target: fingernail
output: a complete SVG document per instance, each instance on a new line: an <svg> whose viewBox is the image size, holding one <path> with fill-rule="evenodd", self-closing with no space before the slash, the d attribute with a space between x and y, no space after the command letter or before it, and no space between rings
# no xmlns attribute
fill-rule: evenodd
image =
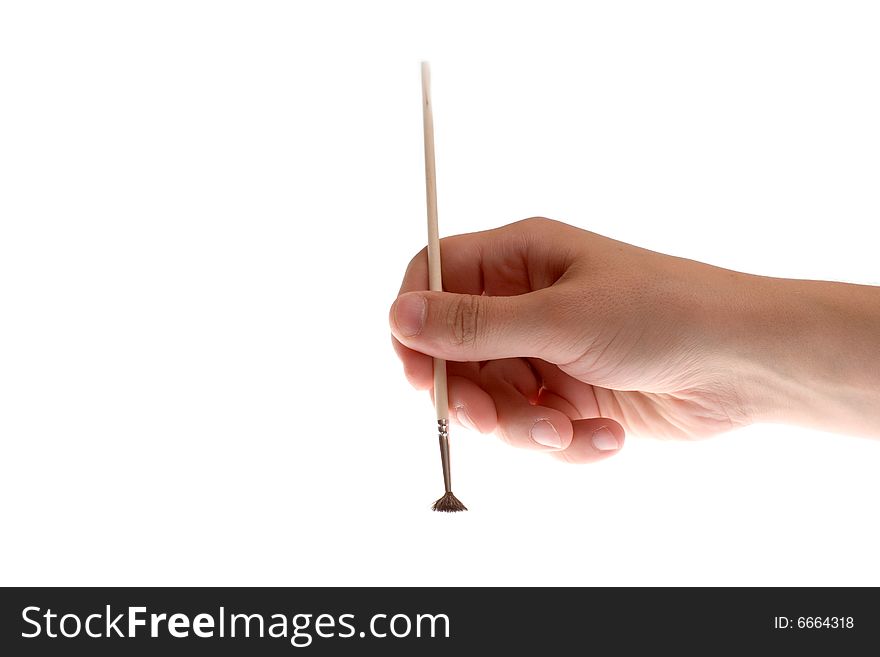
<svg viewBox="0 0 880 657"><path fill-rule="evenodd" d="M557 449L562 447L562 441L558 433L552 424L546 420L538 420L533 426L530 433L531 439L535 442L541 445Z"/></svg>
<svg viewBox="0 0 880 657"><path fill-rule="evenodd" d="M620 446L618 440L610 430L605 427L602 427L595 431L592 436L591 441L596 450L603 451L614 451L618 450Z"/></svg>
<svg viewBox="0 0 880 657"><path fill-rule="evenodd" d="M398 299L395 305L395 322L402 335L406 337L411 337L417 335L422 329L424 322L427 308L424 298L418 294L409 294Z"/></svg>
<svg viewBox="0 0 880 657"><path fill-rule="evenodd" d="M458 422L464 427L470 430L478 432L479 431L466 410L463 406L460 406L455 408L455 415Z"/></svg>

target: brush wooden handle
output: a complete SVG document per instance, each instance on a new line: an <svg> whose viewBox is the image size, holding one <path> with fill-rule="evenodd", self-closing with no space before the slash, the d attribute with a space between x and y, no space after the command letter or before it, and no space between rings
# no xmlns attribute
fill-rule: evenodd
<svg viewBox="0 0 880 657"><path fill-rule="evenodd" d="M443 291L438 219L433 119L430 87L430 70L428 62L421 62L422 97L426 190L428 230L428 253L429 289L433 291ZM434 382L434 402L438 420L448 420L449 415L448 408L446 365L445 360L434 358L433 364Z"/></svg>

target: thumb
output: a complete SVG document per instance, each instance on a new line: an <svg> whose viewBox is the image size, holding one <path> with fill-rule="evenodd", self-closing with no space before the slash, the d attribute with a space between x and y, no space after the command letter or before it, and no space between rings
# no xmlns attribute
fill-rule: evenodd
<svg viewBox="0 0 880 657"><path fill-rule="evenodd" d="M535 357L549 359L556 330L551 319L554 305L549 287L541 290L514 296L494 296L459 294L443 292L409 292L398 296L391 309L390 320L392 332L399 341L411 349L439 358L456 361L476 361L515 357Z"/></svg>

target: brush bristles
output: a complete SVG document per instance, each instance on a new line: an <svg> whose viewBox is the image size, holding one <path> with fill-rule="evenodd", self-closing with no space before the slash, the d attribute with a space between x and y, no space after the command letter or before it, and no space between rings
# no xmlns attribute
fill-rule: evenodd
<svg viewBox="0 0 880 657"><path fill-rule="evenodd" d="M439 499L433 504L432 509L439 512L453 512L466 511L467 507L463 503L458 500L452 492L447 492L444 496Z"/></svg>

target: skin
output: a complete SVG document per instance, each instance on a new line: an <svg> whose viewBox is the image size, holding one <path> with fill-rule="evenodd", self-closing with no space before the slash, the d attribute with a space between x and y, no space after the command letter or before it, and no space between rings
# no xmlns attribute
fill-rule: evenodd
<svg viewBox="0 0 880 657"><path fill-rule="evenodd" d="M544 451L573 464L597 461L619 452L626 434L683 439L706 437L755 422L794 423L842 433L880 436L880 287L755 276L646 250L546 218L532 218L493 230L445 238L441 242L444 292L429 292L425 249L411 260L389 317L394 346L410 383L420 390L432 388L432 356L447 359L451 418L483 433L495 432L511 445Z"/></svg>

